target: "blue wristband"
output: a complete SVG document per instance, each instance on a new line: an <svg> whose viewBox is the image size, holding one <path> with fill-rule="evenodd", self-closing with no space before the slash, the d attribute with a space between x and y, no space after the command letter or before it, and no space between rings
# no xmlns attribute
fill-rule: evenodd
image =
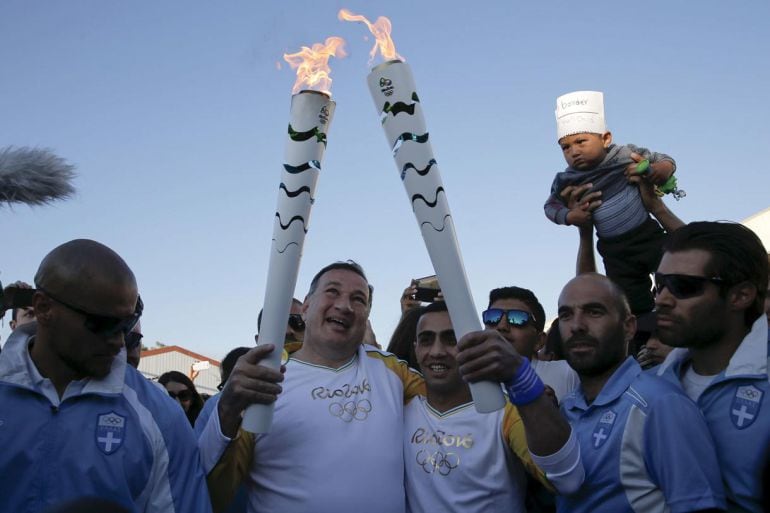
<svg viewBox="0 0 770 513"><path fill-rule="evenodd" d="M537 375L531 365L528 358L522 357L522 361L513 377L505 385L508 392L510 402L515 405L525 405L534 401L544 393L545 387L542 381Z"/></svg>

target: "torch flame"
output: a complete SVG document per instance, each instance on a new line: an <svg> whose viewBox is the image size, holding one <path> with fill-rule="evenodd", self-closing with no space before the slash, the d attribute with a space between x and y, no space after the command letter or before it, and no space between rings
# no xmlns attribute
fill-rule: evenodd
<svg viewBox="0 0 770 513"><path fill-rule="evenodd" d="M370 52L369 66L371 65L378 49L385 60L391 60L398 59L404 61L405 59L397 53L391 35L392 26L390 21L387 17L381 16L372 24L367 18L362 15L357 15L346 9L341 9L338 14L338 19L345 21L359 21L365 23L376 40Z"/></svg>
<svg viewBox="0 0 770 513"><path fill-rule="evenodd" d="M328 61L330 57L344 58L347 54L344 49L345 40L339 37L328 37L324 43L316 43L309 47L303 46L299 52L291 54L284 54L283 59L289 64L292 69L297 69L297 78L292 90L293 95L304 89L312 89L331 95L330 91L332 80L329 76L330 72Z"/></svg>

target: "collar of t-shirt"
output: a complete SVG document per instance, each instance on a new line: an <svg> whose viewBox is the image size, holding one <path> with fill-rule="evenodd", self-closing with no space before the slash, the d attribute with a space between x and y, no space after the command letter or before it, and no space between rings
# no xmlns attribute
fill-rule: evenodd
<svg viewBox="0 0 770 513"><path fill-rule="evenodd" d="M699 374L694 370L693 366L688 364L685 372L682 378L682 387L690 399L696 402L701 395L718 374L710 375L703 375Z"/></svg>

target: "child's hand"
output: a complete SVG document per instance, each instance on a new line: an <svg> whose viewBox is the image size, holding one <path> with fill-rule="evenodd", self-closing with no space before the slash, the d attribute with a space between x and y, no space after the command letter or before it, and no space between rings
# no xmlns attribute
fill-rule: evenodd
<svg viewBox="0 0 770 513"><path fill-rule="evenodd" d="M632 152L630 156L633 162L628 165L625 170L625 175L629 181L633 181L630 179L633 177L648 176L638 173L637 167L639 163L645 160L643 156Z"/></svg>
<svg viewBox="0 0 770 513"><path fill-rule="evenodd" d="M560 195L569 209L570 209L566 217L567 224L579 226L590 226L592 222L592 212L601 205L601 191L596 191L586 194L586 192L592 188L593 184L588 183L580 186L570 186L566 187L561 191Z"/></svg>
<svg viewBox="0 0 770 513"><path fill-rule="evenodd" d="M656 185L663 185L670 177L674 171L673 165L668 161L649 163L648 169L646 173L641 175L637 172L638 163L644 161L644 157L636 153L631 153L630 157L634 162L628 165L625 171L625 174L630 183L638 183L640 182L631 178L640 176Z"/></svg>
<svg viewBox="0 0 770 513"><path fill-rule="evenodd" d="M651 163L649 167L649 172L647 177L654 185L662 185L674 174L674 169L670 162L666 161Z"/></svg>

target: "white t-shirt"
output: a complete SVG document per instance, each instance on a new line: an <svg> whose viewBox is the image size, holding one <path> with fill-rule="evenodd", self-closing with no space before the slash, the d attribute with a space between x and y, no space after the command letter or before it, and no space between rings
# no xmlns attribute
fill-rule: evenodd
<svg viewBox="0 0 770 513"><path fill-rule="evenodd" d="M407 510L411 513L456 512L468 513L483 512L493 513L500 512L511 513L524 512L524 501L526 490L525 468L543 482L546 478L533 462L527 447L523 424L515 408L509 402L504 409L487 414L479 414L471 402L441 413L431 407L424 396L413 398L404 408L404 452L406 476Z"/></svg>
<svg viewBox="0 0 770 513"><path fill-rule="evenodd" d="M422 378L393 355L362 345L349 363L337 369L311 364L292 358L287 362L283 391L276 400L271 432L252 438L242 432L209 476L214 491L232 484L227 469L247 467L249 471L244 481L248 494L250 512L313 513L338 513L348 511L362 511L368 513L399 513L405 510L403 446L403 401L424 390ZM222 452L217 416L213 414L209 424L216 428L205 432L200 443L205 458L207 452ZM206 432L217 432L219 439L208 436Z"/></svg>
<svg viewBox="0 0 770 513"><path fill-rule="evenodd" d="M535 359L531 359L531 365L536 373L544 383L554 389L557 399L560 404L563 399L580 385L580 381L578 375L569 365L565 360L551 361L542 361Z"/></svg>
<svg viewBox="0 0 770 513"><path fill-rule="evenodd" d="M689 365L682 379L682 385L685 392L690 399L697 403L699 397L717 375L701 375L695 372L691 364Z"/></svg>

